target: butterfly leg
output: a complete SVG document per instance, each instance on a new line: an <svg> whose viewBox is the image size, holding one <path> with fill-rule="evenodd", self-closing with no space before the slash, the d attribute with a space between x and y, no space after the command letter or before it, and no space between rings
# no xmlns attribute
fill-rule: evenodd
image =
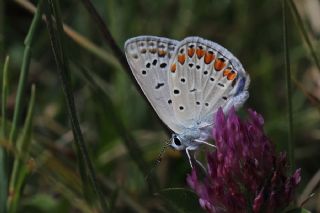
<svg viewBox="0 0 320 213"><path fill-rule="evenodd" d="M201 144L205 144L212 147L216 148L216 146L207 142L202 140L197 139L195 140L194 141Z"/></svg>
<svg viewBox="0 0 320 213"><path fill-rule="evenodd" d="M203 165L197 158L197 154L199 153L199 149L195 151L194 154L194 158L197 163L203 170L204 171L206 171L205 167Z"/></svg>
<svg viewBox="0 0 320 213"><path fill-rule="evenodd" d="M188 157L189 162L192 169L193 169L192 163L189 151L191 150L190 147L186 147L186 149L185 150Z"/></svg>

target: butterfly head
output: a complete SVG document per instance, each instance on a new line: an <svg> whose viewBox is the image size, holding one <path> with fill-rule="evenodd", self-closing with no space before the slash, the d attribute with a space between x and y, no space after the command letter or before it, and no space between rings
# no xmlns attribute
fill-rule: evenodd
<svg viewBox="0 0 320 213"><path fill-rule="evenodd" d="M181 150L185 149L185 145L182 142L182 140L179 135L175 134L173 134L171 138L171 147L177 150Z"/></svg>
<svg viewBox="0 0 320 213"><path fill-rule="evenodd" d="M195 147L199 145L193 141L197 139L200 137L200 131L198 130L193 130L189 129L185 132L180 134L173 133L171 139L171 147L177 150L183 150L187 148L188 147Z"/></svg>

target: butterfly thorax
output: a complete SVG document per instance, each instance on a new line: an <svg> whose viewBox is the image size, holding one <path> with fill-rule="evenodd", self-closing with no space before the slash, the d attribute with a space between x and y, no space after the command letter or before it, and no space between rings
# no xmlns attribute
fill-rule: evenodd
<svg viewBox="0 0 320 213"><path fill-rule="evenodd" d="M173 133L171 139L171 145L174 149L179 150L183 150L187 148L191 150L192 150L196 149L199 145L200 144L195 141L198 140L202 140L207 139L206 133L205 136L202 131L198 128L188 128L183 132L179 134Z"/></svg>

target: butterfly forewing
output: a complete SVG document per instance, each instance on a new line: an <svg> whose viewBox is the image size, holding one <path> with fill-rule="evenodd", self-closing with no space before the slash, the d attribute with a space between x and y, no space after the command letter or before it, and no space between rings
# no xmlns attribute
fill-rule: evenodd
<svg viewBox="0 0 320 213"><path fill-rule="evenodd" d="M180 132L184 127L175 118L175 113L173 112L172 103L173 101L170 96L168 81L168 74L170 67L169 61L172 57L176 46L180 42L170 39L152 36L140 36L128 40L125 44L125 51L127 59L134 75L141 88L158 115L169 128L175 132Z"/></svg>
<svg viewBox="0 0 320 213"><path fill-rule="evenodd" d="M186 127L191 127L195 125L207 125L213 122L212 114L217 111L219 107L223 108L232 104L236 95L247 89L249 83L249 79L239 61L227 50L221 46L213 42L197 37L189 37L178 43L174 56L171 60L171 68L169 78L169 88L173 103L173 111L177 120ZM242 78L242 85L238 84Z"/></svg>

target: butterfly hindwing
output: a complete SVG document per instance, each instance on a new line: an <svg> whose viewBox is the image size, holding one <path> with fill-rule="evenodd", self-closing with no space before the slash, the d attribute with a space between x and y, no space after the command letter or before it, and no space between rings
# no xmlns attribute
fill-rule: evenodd
<svg viewBox="0 0 320 213"><path fill-rule="evenodd" d="M169 128L175 132L180 132L182 128L178 121L176 121L172 106L172 101L169 93L168 76L168 71L170 66L169 62L172 57L176 46L180 42L170 39L152 36L140 36L128 40L125 44L125 53L132 71L138 83L151 104L161 119Z"/></svg>
<svg viewBox="0 0 320 213"><path fill-rule="evenodd" d="M187 37L177 45L174 56L170 62L171 66L169 76L169 88L173 103L174 112L177 120L186 127L190 127L196 125L208 125L213 120L212 115L221 107L227 110L233 105L240 106L248 98L247 88L249 84L249 77L245 72L240 62L227 50L221 46L213 42L197 37Z"/></svg>

